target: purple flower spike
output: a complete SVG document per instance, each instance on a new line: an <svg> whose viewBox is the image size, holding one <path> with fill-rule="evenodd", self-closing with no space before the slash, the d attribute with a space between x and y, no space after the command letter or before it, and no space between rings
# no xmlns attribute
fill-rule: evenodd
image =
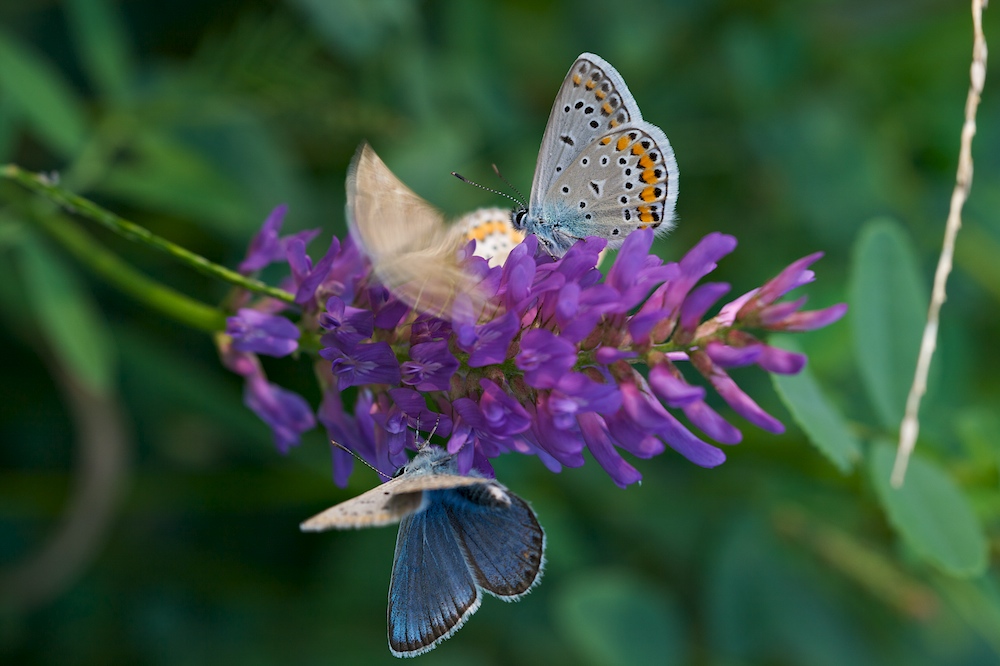
<svg viewBox="0 0 1000 666"><path fill-rule="evenodd" d="M401 379L400 367L390 346L384 342L360 344L346 353L338 349L331 348L323 351L329 352L323 356L332 361L332 370L338 378L338 387L341 391L348 387L366 384L384 384L395 385L400 383Z"/></svg>
<svg viewBox="0 0 1000 666"><path fill-rule="evenodd" d="M648 229L627 233L605 280L595 264L607 241L592 237L577 242L558 259L540 250L534 235L512 250L503 266L490 267L486 260L472 256L473 242L465 246L464 283L454 285L450 311L443 317L414 311L373 277L371 264L351 238L330 239L329 250L314 264L305 250L316 231L279 238L285 207L277 207L256 236L240 270L250 273L276 261L286 260L291 275L279 284L294 292L299 314L294 323L281 315L287 304L242 290L230 303L236 311L216 338L223 364L246 379L247 404L271 427L280 450L287 451L316 420L302 397L268 383L257 355L308 355L318 337L322 346L316 372L324 395L317 415L330 436L385 473L391 473L424 438L445 441L460 474L473 469L492 476L491 459L508 451L537 456L551 470L584 465L584 448L623 487L640 480L640 473L623 454L641 459L659 455L669 446L697 465L710 468L726 460L722 450L694 435L676 417L681 409L692 426L719 444L737 444L743 434L707 404L707 388L687 383L680 364L689 362L736 412L763 429L780 433L784 427L737 386L725 368L755 364L754 372L791 374L801 371L806 357L768 346L758 337L761 331L818 329L844 316L845 305L804 312L805 299L779 301L787 292L815 280L816 254L797 260L764 285L724 305L714 318L705 316L729 287L720 283L699 284L737 244L732 235L708 234L678 262L666 264L650 251L655 233ZM334 480L343 486L355 465L343 450L333 449ZM340 390L358 386L355 404L345 405ZM471 291L484 293L485 302L473 302ZM636 370L649 367L648 381Z"/></svg>
<svg viewBox="0 0 1000 666"><path fill-rule="evenodd" d="M420 391L444 391L448 390L452 376L459 367L459 361L448 351L448 343L445 339L413 345L410 349L412 360L405 362L401 365L402 373L402 383L416 387Z"/></svg>
<svg viewBox="0 0 1000 666"><path fill-rule="evenodd" d="M567 340L561 339L547 329L533 329L522 336L521 349L515 360L516 366L524 372L525 381L531 386L542 389L555 387L561 378L574 367L577 359L576 346Z"/></svg>
<svg viewBox="0 0 1000 666"><path fill-rule="evenodd" d="M300 332L297 326L284 317L270 315L251 309L243 308L238 311L238 315L227 319L226 333L233 338L233 348L238 351L251 352L277 357L287 356L297 349Z"/></svg>

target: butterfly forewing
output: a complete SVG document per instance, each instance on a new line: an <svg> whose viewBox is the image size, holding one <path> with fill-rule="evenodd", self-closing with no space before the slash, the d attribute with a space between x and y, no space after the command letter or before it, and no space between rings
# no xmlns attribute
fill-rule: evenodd
<svg viewBox="0 0 1000 666"><path fill-rule="evenodd" d="M382 526L398 522L405 516L411 514L421 506L424 491L488 483L488 479L448 474L420 474L409 476L404 474L391 480L356 497L336 505L303 522L299 527L304 531L323 531L331 529L347 529Z"/></svg>
<svg viewBox="0 0 1000 666"><path fill-rule="evenodd" d="M583 53L573 64L557 95L543 136L531 192L531 207L535 208L554 182L589 144L607 132L630 122L641 120L641 114L623 79L611 65L595 54Z"/></svg>
<svg viewBox="0 0 1000 666"><path fill-rule="evenodd" d="M478 609L481 599L480 591L467 564L444 505L439 502L431 502L426 510L404 517L398 533L388 600L388 633L390 649L397 656L416 656L431 649L450 636ZM435 491L448 494L453 490Z"/></svg>
<svg viewBox="0 0 1000 666"><path fill-rule="evenodd" d="M489 294L484 294L478 278L468 272L459 257L459 251L466 242L462 234L452 233L439 212L403 184L387 167L368 144L362 144L348 171L347 184L347 217L351 234L371 261L373 271L380 282L399 299L421 312L451 319L451 308L457 296L463 293L471 302L471 311L475 317L484 310Z"/></svg>

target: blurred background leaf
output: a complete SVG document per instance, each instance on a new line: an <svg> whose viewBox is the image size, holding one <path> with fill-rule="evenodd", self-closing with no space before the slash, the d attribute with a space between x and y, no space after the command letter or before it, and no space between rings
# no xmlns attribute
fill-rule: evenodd
<svg viewBox="0 0 1000 666"><path fill-rule="evenodd" d="M711 230L732 233L741 244L718 268L737 294L760 284L794 259L822 249L816 281L801 289L815 308L849 302L845 320L793 340L809 357L807 375L770 380L755 368L732 371L743 388L789 427L776 437L738 421L745 437L717 470L698 469L673 452L634 462L644 483L620 491L594 463L553 476L534 458L498 459L499 478L533 504L549 537L544 582L518 605L488 600L461 633L421 660L431 663L529 664L655 662L703 664L987 664L1000 656L1000 597L995 562L1000 536L1000 371L997 249L1000 245L1000 96L988 75L975 144L976 174L959 241L913 473L902 492L888 489L889 442L896 434L953 183L971 49L969 7L944 0L899 3L888 0L596 2L331 1L146 3L88 0L41 2L0 3L0 160L58 176L67 187L216 262L235 267L268 211L287 202L286 232L313 227L344 234L344 172L360 141L369 140L397 176L451 216L501 200L450 177L451 170L493 186L492 162L521 190L528 190L550 104L569 65L583 50L598 53L619 69L647 120L663 128L675 149L682 177L678 228L655 246L666 259L676 259ZM268 429L243 406L241 381L221 368L210 338L148 310L88 271L35 221L43 208L30 194L0 181L0 516L0 575L33 554L61 524L80 464L74 442L82 423L63 405L53 360L113 387L132 431L128 489L115 501L107 535L88 564L48 604L29 609L0 589L0 663L392 663L385 640L385 608L394 529L305 536L299 521L378 482L361 470L343 492L330 479L329 444L315 431L285 458L275 452ZM204 303L219 303L227 287L77 219L76 224L142 272ZM307 361L265 359L269 378L318 402L313 369ZM987 37L1000 34L996 9L985 14Z"/></svg>

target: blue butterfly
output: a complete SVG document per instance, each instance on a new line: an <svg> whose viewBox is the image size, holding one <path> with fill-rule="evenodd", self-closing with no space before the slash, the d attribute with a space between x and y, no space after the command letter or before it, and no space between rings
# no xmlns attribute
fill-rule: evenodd
<svg viewBox="0 0 1000 666"><path fill-rule="evenodd" d="M589 236L606 238L610 248L618 247L632 230L650 227L663 234L673 227L674 211L678 194L678 168L670 143L661 129L643 120L637 105L620 74L607 62L594 54L584 53L573 64L557 95L543 136L528 205L511 211L511 223L516 230L536 235L542 247L553 256L561 256L579 239Z"/></svg>
<svg viewBox="0 0 1000 666"><path fill-rule="evenodd" d="M441 449L425 445L408 465L401 468L391 480L352 499L335 506L300 524L303 532L381 526L400 521L390 583L388 606L388 635L390 651L399 658L423 654L454 634L479 607L483 590L505 601L518 600L539 583L544 561L545 535L530 505L493 479L458 475L453 458Z"/></svg>

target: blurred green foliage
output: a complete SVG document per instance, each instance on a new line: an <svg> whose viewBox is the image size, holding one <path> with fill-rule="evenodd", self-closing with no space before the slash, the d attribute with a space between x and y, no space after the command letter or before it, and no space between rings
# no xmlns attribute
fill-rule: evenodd
<svg viewBox="0 0 1000 666"><path fill-rule="evenodd" d="M901 493L886 485L895 436L952 188L971 49L970 9L961 2L872 0L452 2L393 0L156 3L68 0L0 4L0 162L58 174L63 185L217 262L233 266L270 208L290 203L287 226L343 234L344 170L359 141L367 139L403 181L452 215L497 201L447 175L452 169L489 184L493 162L526 191L551 102L570 63L582 51L598 52L622 73L647 119L663 128L674 146L682 176L678 229L657 248L675 259L710 230L733 233L741 245L718 269L737 294L759 284L792 260L819 249L827 252L808 291L812 307L850 302L846 320L794 340L810 356L809 375L772 384L757 369L734 373L747 391L790 426L780 437L744 425L745 438L718 470L700 470L673 453L638 463L644 484L619 491L594 463L553 476L530 457L498 460L498 477L533 504L550 538L545 583L518 605L489 601L457 636L423 659L426 663L995 664L1000 654L1000 587L994 565L1000 540L1000 357L995 348L1000 332L1000 98L989 74L974 149L976 168L910 479ZM330 481L327 443L316 431L286 458L275 453L265 426L242 406L240 381L219 367L210 337L152 312L91 273L50 230L69 220L147 275L206 303L218 303L228 288L59 211L8 181L0 181L0 586L0 663L389 663L384 623L393 529L305 536L297 531L300 520L377 482L363 470L343 492ZM307 363L269 363L271 379L318 399ZM124 453L101 429L84 393L120 416ZM34 564L46 582L26 586L15 574ZM987 36L1000 34L995 8L985 16ZM75 509L83 515L83 537L65 522Z"/></svg>

